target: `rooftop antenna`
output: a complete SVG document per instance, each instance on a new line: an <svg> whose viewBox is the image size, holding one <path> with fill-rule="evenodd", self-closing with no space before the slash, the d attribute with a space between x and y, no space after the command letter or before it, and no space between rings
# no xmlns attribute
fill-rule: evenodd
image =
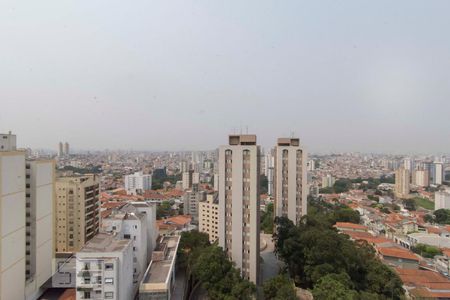
<svg viewBox="0 0 450 300"><path fill-rule="evenodd" d="M240 135L242 135L242 121L240 124Z"/></svg>
<svg viewBox="0 0 450 300"><path fill-rule="evenodd" d="M291 131L291 138L294 138L295 136L295 132L293 131Z"/></svg>

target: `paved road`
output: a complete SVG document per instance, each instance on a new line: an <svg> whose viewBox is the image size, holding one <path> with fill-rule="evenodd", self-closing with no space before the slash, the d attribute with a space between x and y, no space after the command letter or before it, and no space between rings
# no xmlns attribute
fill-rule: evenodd
<svg viewBox="0 0 450 300"><path fill-rule="evenodd" d="M186 276L184 268L178 268L176 269L175 280L175 284L174 291L172 297L172 299L179 300L183 300L184 298L184 293L186 281Z"/></svg>
<svg viewBox="0 0 450 300"><path fill-rule="evenodd" d="M262 274L262 282L263 282L276 276L279 272L283 265L282 262L278 261L278 260L273 252L274 250L274 245L272 241L272 236L269 234L261 234L261 240L263 240L267 243L267 247L261 252L261 256L264 262L261 264Z"/></svg>

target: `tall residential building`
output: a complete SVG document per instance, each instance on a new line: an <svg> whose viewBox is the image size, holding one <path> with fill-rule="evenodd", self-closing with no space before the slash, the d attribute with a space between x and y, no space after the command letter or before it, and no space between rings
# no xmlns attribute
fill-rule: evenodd
<svg viewBox="0 0 450 300"><path fill-rule="evenodd" d="M194 184L196 185L193 185L193 189L191 190L186 191L183 196L183 206L184 214L186 215L190 215L192 219L192 223L194 224L198 224L199 222L199 204L200 202L205 200L206 196L205 192L203 191L199 191L198 188L198 184Z"/></svg>
<svg viewBox="0 0 450 300"><path fill-rule="evenodd" d="M16 135L8 134L0 134L0 268L0 299L37 299L43 291L42 286L52 275L52 265L54 256L53 237L54 167L54 161L25 161L25 151L16 151Z"/></svg>
<svg viewBox="0 0 450 300"><path fill-rule="evenodd" d="M121 240L111 235L103 233L99 233L88 242L80 251L76 253L76 287L77 299L111 299L115 300L130 299L134 299L136 294L133 285L133 253L131 240Z"/></svg>
<svg viewBox="0 0 450 300"><path fill-rule="evenodd" d="M435 193L435 210L442 209L450 209L450 190L448 189L440 191L439 191Z"/></svg>
<svg viewBox="0 0 450 300"><path fill-rule="evenodd" d="M294 224L298 223L302 216L306 215L307 207L307 157L305 151L300 146L300 140L297 138L279 138L275 150L275 215L280 217L283 216L289 218Z"/></svg>
<svg viewBox="0 0 450 300"><path fill-rule="evenodd" d="M260 278L260 193L259 189L260 179L260 148L257 144L256 135L229 135L229 145L219 147L219 244L226 252L231 259L241 271L242 276L258 285Z"/></svg>
<svg viewBox="0 0 450 300"><path fill-rule="evenodd" d="M69 144L68 142L65 142L64 147L64 155L68 156L70 155L70 151Z"/></svg>
<svg viewBox="0 0 450 300"><path fill-rule="evenodd" d="M55 230L56 252L77 252L91 239L99 232L100 222L99 179L98 175L82 175L84 176L61 177L56 180L56 223Z"/></svg>
<svg viewBox="0 0 450 300"><path fill-rule="evenodd" d="M48 279L52 276L53 272L52 264L55 257L54 238L54 211L55 189L55 162L52 160L30 160L26 162L26 271L26 299L36 299L42 292L41 288Z"/></svg>
<svg viewBox="0 0 450 300"><path fill-rule="evenodd" d="M59 142L58 149L58 157L62 157L64 156L64 152L63 143L61 142Z"/></svg>
<svg viewBox="0 0 450 300"><path fill-rule="evenodd" d="M395 173L395 195L399 198L403 198L408 196L410 191L410 172L406 169L402 167L402 168L397 169Z"/></svg>
<svg viewBox="0 0 450 300"><path fill-rule="evenodd" d="M26 266L26 192L25 181L26 177L25 170L25 152L16 150L16 135L8 134L0 134L0 233L1 237L0 242L0 299L25 299Z"/></svg>
<svg viewBox="0 0 450 300"><path fill-rule="evenodd" d="M443 163L439 162L434 162L434 177L433 184L438 185L442 185L443 181L443 173L444 175L443 168Z"/></svg>
<svg viewBox="0 0 450 300"><path fill-rule="evenodd" d="M332 176L328 174L329 175L327 175L323 177L322 178L322 186L321 186L322 188L333 187L335 182L335 178Z"/></svg>
<svg viewBox="0 0 450 300"><path fill-rule="evenodd" d="M414 170L412 174L412 184L413 184L420 187L425 187L429 186L429 181L428 176L429 172L425 170Z"/></svg>
<svg viewBox="0 0 450 300"><path fill-rule="evenodd" d="M187 190L191 188L192 188L193 180L193 176L194 172L193 170L189 170L182 173L182 186L183 190Z"/></svg>
<svg viewBox="0 0 450 300"><path fill-rule="evenodd" d="M152 175L150 174L143 174L143 172L136 172L133 174L124 176L124 180L125 190L126 190L128 194L134 195L139 194L152 189Z"/></svg>
<svg viewBox="0 0 450 300"><path fill-rule="evenodd" d="M219 223L219 214L218 193L207 194L205 201L199 203L199 231L205 233L209 234L209 240L212 244L218 239Z"/></svg>

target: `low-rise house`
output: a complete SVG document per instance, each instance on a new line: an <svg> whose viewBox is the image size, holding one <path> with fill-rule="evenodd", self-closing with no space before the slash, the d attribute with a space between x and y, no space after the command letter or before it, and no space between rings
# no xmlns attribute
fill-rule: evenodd
<svg viewBox="0 0 450 300"><path fill-rule="evenodd" d="M353 231L366 232L368 231L368 227L363 225L353 223L345 222L337 222L334 226L337 230L342 231Z"/></svg>
<svg viewBox="0 0 450 300"><path fill-rule="evenodd" d="M376 249L380 258L387 264L391 266L407 269L418 269L419 265L419 257L414 254L408 250L398 247L379 247Z"/></svg>
<svg viewBox="0 0 450 300"><path fill-rule="evenodd" d="M419 270L395 268L395 270L399 276L402 281L408 296L412 299L450 299L450 280L447 278L436 272L425 270Z"/></svg>

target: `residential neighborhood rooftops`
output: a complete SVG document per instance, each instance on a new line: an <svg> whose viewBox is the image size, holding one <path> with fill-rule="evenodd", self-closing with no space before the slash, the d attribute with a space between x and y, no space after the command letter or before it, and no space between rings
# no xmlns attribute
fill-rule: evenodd
<svg viewBox="0 0 450 300"><path fill-rule="evenodd" d="M378 247L377 249L380 254L384 257L392 257L404 259L419 261L419 258L411 252L403 248L391 247Z"/></svg>

